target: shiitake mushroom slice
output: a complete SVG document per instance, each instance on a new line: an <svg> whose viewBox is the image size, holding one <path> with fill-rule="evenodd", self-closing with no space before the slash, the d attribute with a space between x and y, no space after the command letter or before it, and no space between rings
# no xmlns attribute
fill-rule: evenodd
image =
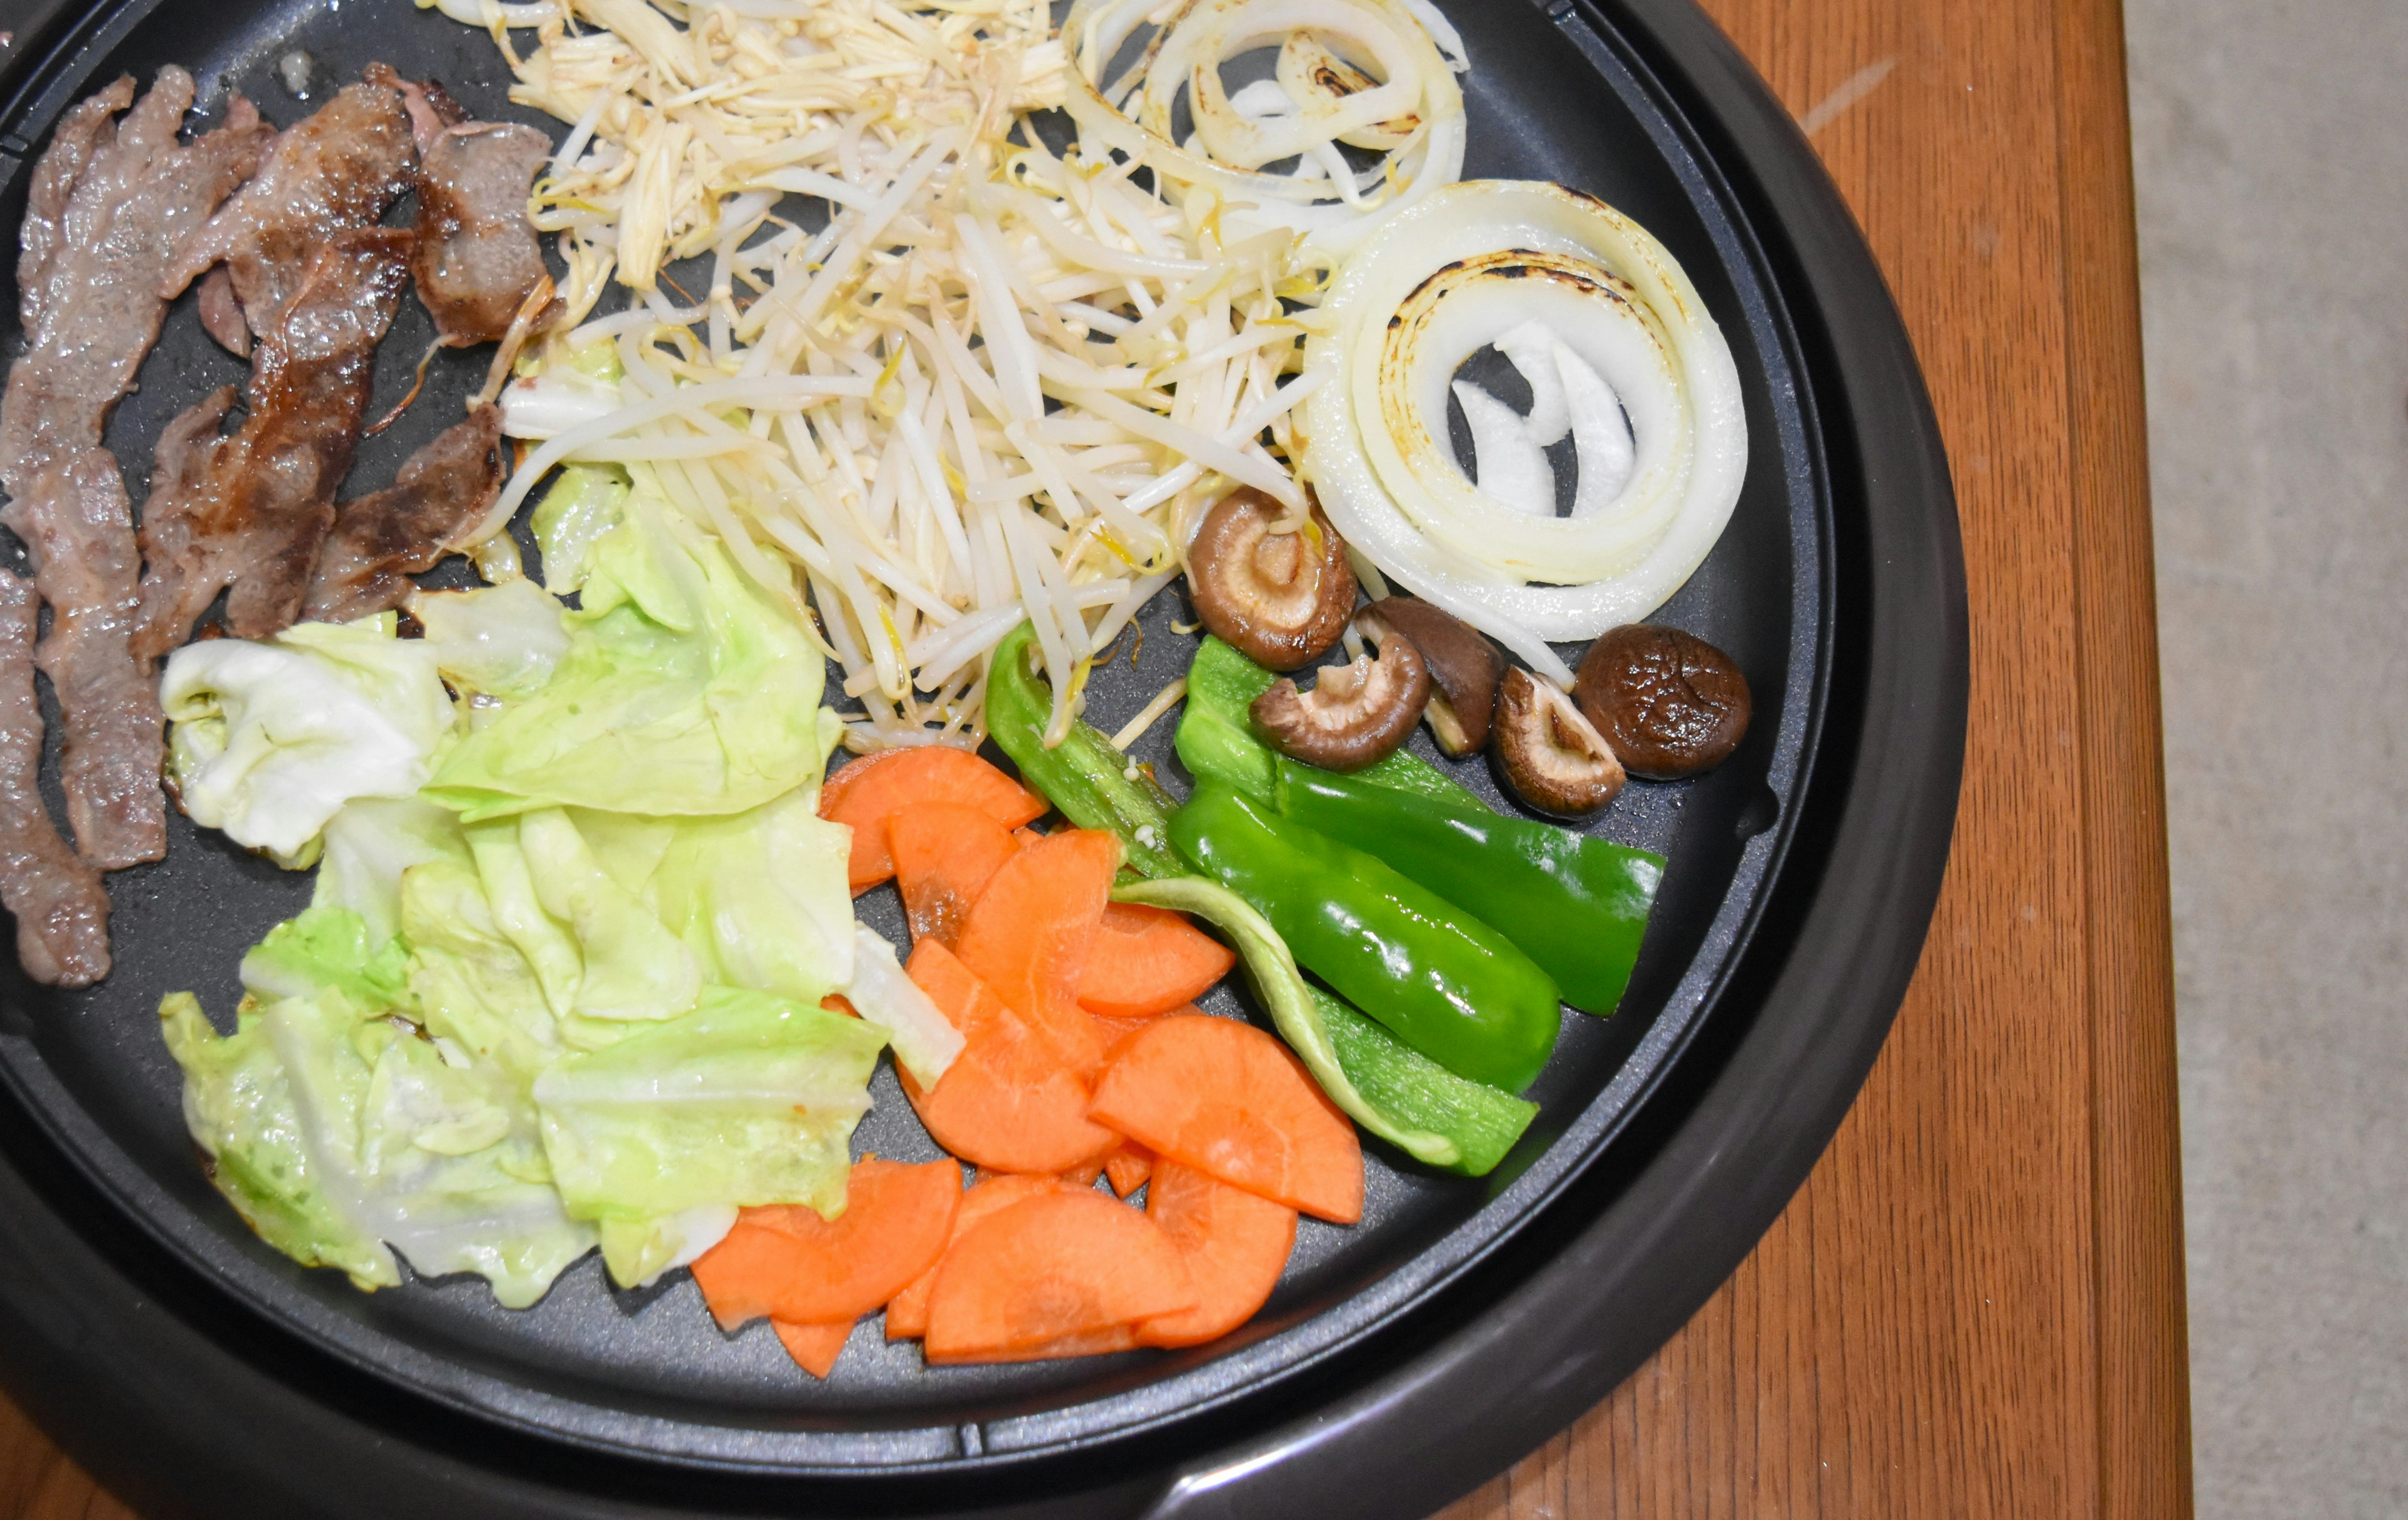
<svg viewBox="0 0 2408 1520"><path fill-rule="evenodd" d="M1377 639L1383 628L1409 638L1429 667L1434 687L1426 713L1440 750L1453 758L1475 753L1489 743L1498 693L1507 667L1501 653L1484 636L1429 602L1391 595L1373 602L1359 621Z"/></svg>
<svg viewBox="0 0 2408 1520"><path fill-rule="evenodd" d="M1411 640L1392 633L1374 656L1364 655L1344 666L1322 668L1312 692L1301 691L1293 677L1283 677L1254 700L1249 711L1254 725L1274 748L1292 758L1332 771L1350 772L1373 765L1403 745L1420 718L1432 688L1427 666Z"/></svg>
<svg viewBox="0 0 2408 1520"><path fill-rule="evenodd" d="M1495 758L1507 785L1532 809L1560 817L1577 818L1595 812L1612 800L1626 783L1625 767L1568 695L1554 684L1515 667L1505 675L1497 708L1494 742Z"/></svg>
<svg viewBox="0 0 2408 1520"><path fill-rule="evenodd" d="M1300 668L1321 656L1339 640L1354 610L1358 588L1341 541L1315 505L1307 523L1290 531L1276 531L1287 515L1278 503L1254 488L1239 488L1210 509L1188 552L1188 581L1196 611L1210 631L1267 668L1284 671Z"/></svg>
<svg viewBox="0 0 2408 1520"><path fill-rule="evenodd" d="M1579 668L1574 695L1583 712L1631 774L1649 780L1677 780L1703 773L1727 758L1744 737L1753 710L1748 684L1734 662L1715 646L1683 630L1656 624L1630 624L1611 630L1593 642Z"/></svg>

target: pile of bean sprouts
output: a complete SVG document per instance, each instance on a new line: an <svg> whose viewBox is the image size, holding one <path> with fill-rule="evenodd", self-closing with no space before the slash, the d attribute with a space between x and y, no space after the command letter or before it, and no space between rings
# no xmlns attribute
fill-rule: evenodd
<svg viewBox="0 0 2408 1520"><path fill-rule="evenodd" d="M509 432L533 442L485 524L496 533L555 465L612 462L718 535L758 582L817 611L816 629L863 711L848 723L852 747L979 740L986 653L1024 618L1033 623L1065 731L1092 660L1179 571L1188 527L1234 483L1255 486L1301 515L1287 416L1312 383L1295 378L1303 330L1289 308L1326 275L1293 229L1225 221L1222 197L1155 180L1139 156L1050 149L1027 114L1060 104L1066 63L1040 0L721 0L709 6L631 0L496 6L490 0L444 0L448 14L489 27L520 80L512 96L572 124L532 204L538 229L558 234L566 314L503 396ZM709 255L709 287L681 290L668 265ZM591 315L614 280L629 292L624 311ZM799 195L825 204L823 227L789 214Z"/></svg>
<svg viewBox="0 0 2408 1520"><path fill-rule="evenodd" d="M1315 485L1372 586L1384 569L1483 628L1557 681L1570 670L1544 644L1653 609L1720 534L1746 452L1727 347L1668 253L1612 212L1508 182L1457 184L1465 141L1462 42L1428 0L1074 0L1056 36L1044 0L420 0L491 33L519 79L512 97L571 124L529 213L560 245L564 311L502 394L508 432L531 444L480 534L491 539L555 466L608 462L722 538L747 573L795 606L842 671L853 749L981 739L987 654L1026 619L1054 693L1050 737L1068 732L1091 665L1177 574L1201 513L1237 485L1259 488L1302 527ZM1447 379L1466 344L1495 340L1569 418L1528 417L1459 386L1484 479L1476 483L1439 441ZM1511 317L1538 281L1483 279L1425 255L1445 243L1451 257L1526 247L1564 263L1561 338ZM1543 446L1571 428L1584 472L1570 517L1554 521ZM1386 313L1416 302L1462 312L1402 349ZM1223 65L1276 51L1269 76L1232 88ZM1381 373L1412 369L1410 406L1377 399ZM709 276L680 284L670 265L708 259ZM624 308L595 315L615 285Z"/></svg>

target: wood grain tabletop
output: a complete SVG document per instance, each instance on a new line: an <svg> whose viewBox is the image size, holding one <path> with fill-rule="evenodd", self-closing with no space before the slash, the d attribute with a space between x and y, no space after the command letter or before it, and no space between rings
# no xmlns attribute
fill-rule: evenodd
<svg viewBox="0 0 2408 1520"><path fill-rule="evenodd" d="M1705 0L1710 10L1801 121L1866 231L1916 342L1947 440L1962 512L1973 636L1971 731L1954 856L1919 973L1869 1084L1813 1176L1751 1257L1691 1323L1613 1397L1506 1474L1446 1511L1442 1520L1603 1520L1607 1517L2186 1517L2189 1455L2157 657L2121 17L2113 0ZM0 1402L0 1517L131 1519L11 1406Z"/></svg>

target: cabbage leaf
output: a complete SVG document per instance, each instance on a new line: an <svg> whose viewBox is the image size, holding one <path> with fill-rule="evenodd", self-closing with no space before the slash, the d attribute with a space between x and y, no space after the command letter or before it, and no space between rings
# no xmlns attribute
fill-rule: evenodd
<svg viewBox="0 0 2408 1520"><path fill-rule="evenodd" d="M710 986L694 1014L641 1028L603 1051L566 1055L539 1074L533 1087L552 1176L571 1216L652 1232L653 1222L703 1205L802 1204L832 1218L843 1209L851 1132L869 1103L866 1087L885 1037L862 1022L767 994ZM613 1269L623 1282L647 1274Z"/></svg>
<svg viewBox="0 0 2408 1520"><path fill-rule="evenodd" d="M721 548L640 494L630 498L624 521L595 541L581 610L569 615L569 646L550 683L462 740L444 762L425 795L473 823L557 805L659 816L720 815L745 811L819 781L838 724L822 710L824 664L794 608L775 600L741 574Z"/></svg>
<svg viewBox="0 0 2408 1520"><path fill-rule="evenodd" d="M263 641L224 638L186 645L169 657L162 684L162 705L171 722L170 764L183 810L200 825L220 829L248 848L265 851L289 868L302 868L316 860L322 828L352 797L408 797L434 774L438 750L453 730L455 710L437 673L435 654L420 641L394 638L395 619L388 613L350 624L301 624Z"/></svg>
<svg viewBox="0 0 2408 1520"><path fill-rule="evenodd" d="M424 627L424 640L448 683L464 694L507 699L523 698L546 685L569 645L563 604L528 580L517 579L488 586L451 592L417 592L408 605Z"/></svg>
<svg viewBox="0 0 2408 1520"><path fill-rule="evenodd" d="M364 1288L397 1283L392 1246L423 1275L478 1271L505 1306L523 1307L538 1299L559 1271L595 1243L591 1227L570 1219L544 1178L534 1115L505 1070L464 1054L454 1057L394 1014L406 995L401 947L391 941L372 945L364 922L349 910L315 907L280 927L245 959L246 996L232 1036L218 1035L189 993L170 996L160 1008L168 1047L185 1071L185 1117L195 1140L212 1159L212 1180L266 1241L307 1264L341 1267Z"/></svg>

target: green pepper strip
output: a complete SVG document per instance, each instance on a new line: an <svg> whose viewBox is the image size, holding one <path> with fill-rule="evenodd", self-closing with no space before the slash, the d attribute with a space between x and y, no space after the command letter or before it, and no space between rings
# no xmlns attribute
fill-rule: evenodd
<svg viewBox="0 0 2408 1520"><path fill-rule="evenodd" d="M1431 1163L1468 1176L1484 1176L1495 1169L1512 1150L1539 1111L1537 1104L1453 1073L1408 1045L1379 1024L1320 987L1307 983L1315 1008L1320 1011L1340 1066L1368 1102L1396 1122L1447 1137L1460 1152L1459 1161Z"/></svg>
<svg viewBox="0 0 2408 1520"><path fill-rule="evenodd" d="M1409 880L1371 855L1328 839L1218 782L1206 782L1171 820L1171 839L1182 854L1261 911L1301 963L1412 1046L1460 1075L1516 1093L1534 1080L1552 1053L1560 1024L1560 996L1553 979L1500 932Z"/></svg>
<svg viewBox="0 0 2408 1520"><path fill-rule="evenodd" d="M1217 780L1268 803L1273 798L1279 755L1256 736L1251 724L1250 705L1279 678L1217 638L1207 637L1191 665L1184 711L1174 740L1182 763L1197 780ZM1482 813L1492 811L1480 798L1417 756L1401 749L1353 776L1360 782Z"/></svg>
<svg viewBox="0 0 2408 1520"><path fill-rule="evenodd" d="M1175 803L1145 769L1136 767L1096 728L1075 721L1062 743L1049 749L1042 741L1052 707L1052 689L1029 669L1034 628L1026 623L1001 641L991 661L986 695L988 733L1017 766L1025 782L1038 790L1075 825L1116 833L1125 845L1125 873L1151 880L1190 874L1190 868L1172 852L1168 825Z"/></svg>
<svg viewBox="0 0 2408 1520"><path fill-rule="evenodd" d="M1626 989L1664 868L1663 857L1551 825L1491 813L1449 809L1282 757L1277 764L1276 803L1281 813L1337 840L1375 855L1410 880L1495 925L1553 977L1570 1005L1599 1015L1612 1012Z"/></svg>
<svg viewBox="0 0 2408 1520"><path fill-rule="evenodd" d="M1118 833L1129 864L1115 897L1190 912L1218 926L1242 956L1250 982L1279 1030L1334 1103L1368 1130L1427 1165L1470 1176L1486 1175L1511 1150L1538 1112L1537 1106L1444 1068L1345 1003L1304 981L1283 940L1241 897L1195 874L1168 849L1171 801L1147 772L1131 783L1125 758L1091 726L1075 723L1064 743L1047 751L1040 739L1050 713L1051 691L1030 673L1026 654L1032 632L1025 626L1005 639L992 667L988 693L990 732L1034 786L1076 825ZM1138 836L1140 827L1152 829L1152 848Z"/></svg>

